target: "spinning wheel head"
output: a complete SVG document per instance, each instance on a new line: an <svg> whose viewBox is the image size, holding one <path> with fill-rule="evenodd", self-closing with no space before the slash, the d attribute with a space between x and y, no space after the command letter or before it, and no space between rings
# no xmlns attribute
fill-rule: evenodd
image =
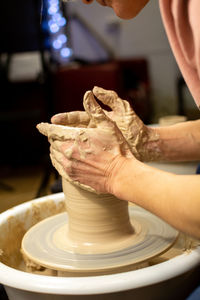
<svg viewBox="0 0 200 300"><path fill-rule="evenodd" d="M130 220L134 228L134 232L123 239L117 240L110 245L108 243L98 243L98 238L96 243L91 244L86 242L81 245L76 243L69 238L67 233L68 223L68 217L67 213L62 213L46 219L32 227L25 235L22 241L22 251L27 258L33 262L44 267L55 270L79 272L92 272L112 270L123 267L140 263L158 255L169 249L173 244L178 236L178 232L157 217L139 207L129 207Z"/></svg>

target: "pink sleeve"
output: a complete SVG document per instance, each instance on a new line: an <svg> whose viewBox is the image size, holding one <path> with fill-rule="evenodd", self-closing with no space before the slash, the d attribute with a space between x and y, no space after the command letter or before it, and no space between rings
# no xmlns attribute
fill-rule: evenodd
<svg viewBox="0 0 200 300"><path fill-rule="evenodd" d="M170 44L175 57L183 76L192 95L198 107L200 108L200 0L160 0L160 8L163 21Z"/></svg>

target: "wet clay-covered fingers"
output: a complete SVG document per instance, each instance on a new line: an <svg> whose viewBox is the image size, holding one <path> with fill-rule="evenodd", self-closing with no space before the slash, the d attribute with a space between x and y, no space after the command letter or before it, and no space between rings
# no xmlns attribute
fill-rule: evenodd
<svg viewBox="0 0 200 300"><path fill-rule="evenodd" d="M86 127L89 125L90 121L90 119L88 115L85 111L71 111L73 112L68 112L60 113L55 115L51 118L51 122L54 124L63 125L74 127Z"/></svg>
<svg viewBox="0 0 200 300"><path fill-rule="evenodd" d="M91 121L95 126L96 127L106 129L110 129L114 127L115 126L114 122L110 119L104 111L96 101L92 92L93 91L87 91L84 96L83 105Z"/></svg>
<svg viewBox="0 0 200 300"><path fill-rule="evenodd" d="M72 140L76 138L78 134L79 135L81 134L79 133L85 129L81 128L78 128L66 126L58 125L55 124L43 123L43 122L36 125L38 126L36 126L39 131L39 132L48 137L49 140L57 140L61 141L66 140Z"/></svg>
<svg viewBox="0 0 200 300"><path fill-rule="evenodd" d="M124 113L128 113L133 112L133 111L128 101L124 100L121 99L115 91L111 90L107 90L100 87L95 86L92 91L96 98L102 102L104 104L111 108L115 113L119 113L123 114Z"/></svg>
<svg viewBox="0 0 200 300"><path fill-rule="evenodd" d="M159 155L154 153L149 145L153 143L155 144L159 141L159 136L150 128L146 126L143 122L137 115L131 107L128 101L121 99L117 94L117 93L111 90L106 90L102 88L98 87L94 87L93 92L96 98L106 105L112 109L112 112L105 113L115 122L130 146L132 152L136 158L142 161L157 160L159 159Z"/></svg>

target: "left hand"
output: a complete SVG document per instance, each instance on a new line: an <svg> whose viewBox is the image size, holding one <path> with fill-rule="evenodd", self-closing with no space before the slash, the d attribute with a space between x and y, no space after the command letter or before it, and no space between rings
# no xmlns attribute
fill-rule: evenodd
<svg viewBox="0 0 200 300"><path fill-rule="evenodd" d="M124 163L129 158L134 158L131 152L128 144L120 131L114 122L108 117L97 103L91 90L84 95L84 107L90 118L96 126L93 128L77 128L52 124L44 123L39 124L37 127L39 131L47 136L51 145L51 159L53 164L61 175L68 180L87 188L88 186L99 193L112 193L114 184L115 174L117 174Z"/></svg>

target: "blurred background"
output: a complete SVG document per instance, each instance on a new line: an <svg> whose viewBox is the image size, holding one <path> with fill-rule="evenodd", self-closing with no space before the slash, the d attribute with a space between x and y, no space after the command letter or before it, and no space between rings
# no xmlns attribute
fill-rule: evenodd
<svg viewBox="0 0 200 300"><path fill-rule="evenodd" d="M127 21L122 20L115 16L112 9L101 6L95 2L91 5L85 5L79 0L69 3L61 2L57 0L12 0L1 2L0 19L0 85L1 89L0 114L0 130L1 134L0 163L0 212L19 203L57 191L54 186L59 176L51 165L49 157L49 146L46 138L37 132L36 124L43 121L48 123L52 115L59 112L78 110L83 110L82 101L84 93L95 85L115 90L123 99L127 99L145 124L156 124L160 117L168 115L184 115L190 120L199 118L199 112L182 78L173 56L163 27L158 5L158 1L151 1L135 19Z"/></svg>

